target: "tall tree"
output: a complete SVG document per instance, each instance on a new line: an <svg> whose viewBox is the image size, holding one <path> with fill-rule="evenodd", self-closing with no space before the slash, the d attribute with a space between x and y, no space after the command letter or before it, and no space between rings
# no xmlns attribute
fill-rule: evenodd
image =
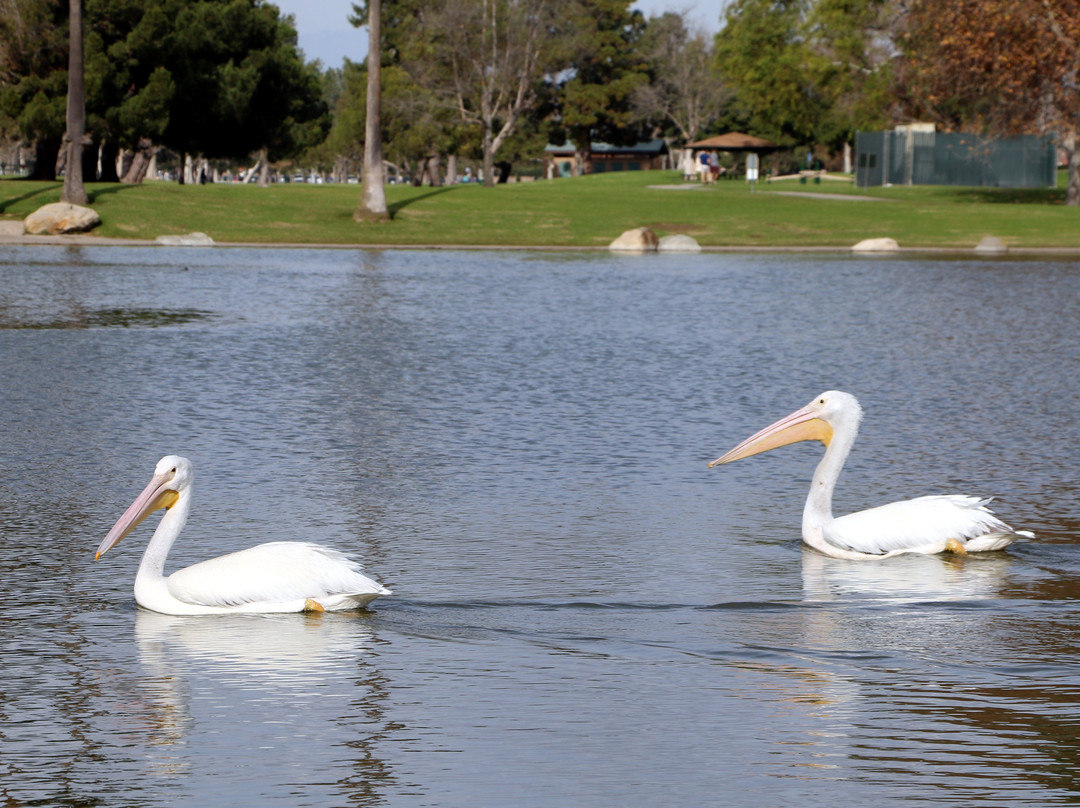
<svg viewBox="0 0 1080 808"><path fill-rule="evenodd" d="M303 152L323 139L329 127L329 111L325 103L317 65L313 63L304 64L297 46L295 31L289 18L277 22L265 48L246 57L241 70L236 71L237 83L231 97L241 99L233 112L242 136L235 153L239 155L255 150L260 168L259 183L263 187L268 183L270 163Z"/></svg>
<svg viewBox="0 0 1080 808"><path fill-rule="evenodd" d="M81 205L87 204L87 196L84 188L82 159L86 114L84 75L82 0L69 0L69 54L67 108L67 157L61 201Z"/></svg>
<svg viewBox="0 0 1080 808"><path fill-rule="evenodd" d="M683 15L668 12L649 19L642 40L642 48L650 63L652 76L649 83L641 86L635 91L634 101L639 111L648 117L669 123L684 143L698 138L709 124L719 116L722 107L732 94L716 66L711 44L703 33L689 33Z"/></svg>
<svg viewBox="0 0 1080 808"><path fill-rule="evenodd" d="M446 66L442 71L429 70L423 80L452 104L464 124L480 128L484 181L485 186L495 185L495 157L536 100L544 77L557 66L553 46L558 39L552 35L562 20L562 8L553 0L444 0L421 16L428 48L428 63Z"/></svg>
<svg viewBox="0 0 1080 808"><path fill-rule="evenodd" d="M381 18L381 0L367 0L367 17L369 36L366 95L364 153L364 159L362 175L361 199L353 217L357 222L384 221L390 219L385 196L385 182L382 149L381 108L381 71L382 49Z"/></svg>
<svg viewBox="0 0 1080 808"><path fill-rule="evenodd" d="M35 159L31 178L55 180L57 159L61 148L66 125L66 109L68 16L63 5L57 2L44 3L39 0L12 0L0 4L0 113L8 122L9 131L34 145Z"/></svg>
<svg viewBox="0 0 1080 808"><path fill-rule="evenodd" d="M630 0L578 0L577 4L568 4L562 11L569 21L573 35L567 38L566 72L569 77L559 92L559 121L581 154L595 140L626 145L641 138L636 125L638 118L633 99L635 91L648 82L648 61L639 46L646 22L640 11L630 9Z"/></svg>
<svg viewBox="0 0 1080 808"><path fill-rule="evenodd" d="M908 0L902 23L901 43L905 53L901 82L911 108L918 113L934 115L941 125L979 128L994 134L1056 133L1059 143L1068 155L1069 173L1066 204L1080 206L1080 4L1071 0Z"/></svg>
<svg viewBox="0 0 1080 808"><path fill-rule="evenodd" d="M716 37L717 63L722 73L727 76L736 93L735 102L753 133L789 146L813 142L824 110L824 100L815 90L816 82L810 66L813 61L812 48L801 31L810 0L736 0L726 9L724 26Z"/></svg>
<svg viewBox="0 0 1080 808"><path fill-rule="evenodd" d="M241 158L263 148L285 154L309 143L292 144L302 120L326 116L316 73L304 67L297 51L295 29L290 18L282 19L276 6L241 0L199 0L195 2L178 2L173 24L161 43L162 63L175 83L163 143L183 155L192 154ZM302 141L318 142L307 135Z"/></svg>
<svg viewBox="0 0 1080 808"><path fill-rule="evenodd" d="M262 0L85 0L86 106L88 133L102 142L136 149L145 157L156 143L184 153L241 158L265 148L270 158L288 155L322 139L329 122L320 92L316 66L302 63L291 18L282 18L277 7ZM61 21L56 0L7 0L0 5L0 109L17 123L22 134L39 145L38 171L44 172L54 164L64 130L63 86L67 84L68 35L66 14Z"/></svg>
<svg viewBox="0 0 1080 808"><path fill-rule="evenodd" d="M87 34L87 69L92 91L88 100L90 133L101 148L101 181L117 181L117 158L121 150L130 150L135 156L128 164L123 181L131 183L141 182L156 144L160 145L167 127L177 83L164 63L172 40L172 28L178 8L173 0L159 0L150 4L144 0L83 0L88 3L86 10Z"/></svg>
<svg viewBox="0 0 1080 808"><path fill-rule="evenodd" d="M815 58L815 91L825 99L826 107L816 140L834 147L852 141L857 130L882 129L893 120L897 112L894 90L893 60L897 53L894 37L898 1L894 0L815 0L804 29Z"/></svg>
<svg viewBox="0 0 1080 808"><path fill-rule="evenodd" d="M384 166L396 164L418 184L422 182L425 166L433 169L440 156L454 156L466 140L453 110L432 91L417 84L403 67L392 63L381 66L381 138ZM344 174L347 162L362 163L365 139L368 73L366 66L346 60L342 73L342 89L335 103L333 126L326 140L307 155L325 165L334 165L338 175Z"/></svg>
<svg viewBox="0 0 1080 808"><path fill-rule="evenodd" d="M735 91L735 106L753 132L789 146L822 143L834 148L851 139L855 130L880 127L891 113L891 59L895 52L889 27L895 0L735 0L725 11L725 26L716 36L717 63Z"/></svg>

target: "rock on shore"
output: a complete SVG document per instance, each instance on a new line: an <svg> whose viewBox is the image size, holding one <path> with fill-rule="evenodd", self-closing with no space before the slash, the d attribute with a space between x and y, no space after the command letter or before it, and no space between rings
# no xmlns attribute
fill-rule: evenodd
<svg viewBox="0 0 1080 808"><path fill-rule="evenodd" d="M693 237L682 234L674 234L661 237L658 244L658 251L663 252L673 252L694 253L701 252L701 246Z"/></svg>
<svg viewBox="0 0 1080 808"><path fill-rule="evenodd" d="M50 235L85 232L99 225L102 221L96 211L87 207L60 202L47 204L28 216L23 223L28 234L50 234Z"/></svg>
<svg viewBox="0 0 1080 808"><path fill-rule="evenodd" d="M892 253L900 251L898 244L894 239L887 237L877 238L864 239L853 246L851 250L858 253Z"/></svg>
<svg viewBox="0 0 1080 808"><path fill-rule="evenodd" d="M207 234L199 232L194 232L184 235L161 235L156 238L156 243L160 245L171 246L190 246L188 247L214 246L215 242Z"/></svg>
<svg viewBox="0 0 1080 808"><path fill-rule="evenodd" d="M975 248L975 252L981 254L987 254L996 255L1008 253L1008 248L1000 238L993 236L986 236L981 239L979 243Z"/></svg>
<svg viewBox="0 0 1080 808"><path fill-rule="evenodd" d="M659 240L653 231L647 227L639 227L623 233L609 245L609 250L618 251L636 252L657 251Z"/></svg>

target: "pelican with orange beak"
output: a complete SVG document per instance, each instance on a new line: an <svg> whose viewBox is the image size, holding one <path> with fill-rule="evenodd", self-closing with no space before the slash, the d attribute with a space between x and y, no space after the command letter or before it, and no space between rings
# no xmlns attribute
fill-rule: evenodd
<svg viewBox="0 0 1080 808"><path fill-rule="evenodd" d="M836 482L855 440L862 417L862 409L854 396L841 391L826 391L805 406L748 438L709 464L710 468L800 441L819 441L825 445L825 454L816 469L803 513L802 538L807 545L829 557L856 560L878 560L906 553L934 554L945 552L964 553L1000 550L1019 538L1034 538L1030 531L1016 531L1002 521L987 507L990 499L961 495L935 495L897 502L839 517L832 516L832 497Z"/></svg>
<svg viewBox="0 0 1080 808"><path fill-rule="evenodd" d="M164 567L168 552L186 522L191 505L193 466L187 458L171 455L160 459L150 482L103 539L95 555L95 561L122 540L150 514L160 509L166 510L145 551L135 579L134 591L136 602L144 608L170 615L195 615L244 612L266 613L359 609L378 597L392 592L362 573L360 565L335 550L311 543L293 542L271 542L205 561L164 576Z"/></svg>

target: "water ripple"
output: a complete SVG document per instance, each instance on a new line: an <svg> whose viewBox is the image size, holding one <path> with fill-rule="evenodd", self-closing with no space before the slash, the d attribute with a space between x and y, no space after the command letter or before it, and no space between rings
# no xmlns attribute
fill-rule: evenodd
<svg viewBox="0 0 1080 808"><path fill-rule="evenodd" d="M1079 799L1080 512L1075 492L1076 409L1080 402L1075 314L1080 268L1076 261L870 260L842 255L664 256L339 250L214 250L12 247L0 258L0 446L0 655L0 795L13 805L491 806L729 805L1056 805ZM272 539L310 539L352 552L397 593L361 614L173 619L135 609L131 588L153 517L98 563L92 551L165 453L189 454L199 473L194 511L169 560L175 567ZM771 420L831 386L858 393L867 418L837 492L837 512L945 490L995 496L999 514L1038 537L984 558L898 558L876 565L834 561L799 547L802 501L820 450L806 444L713 472L705 462Z"/></svg>

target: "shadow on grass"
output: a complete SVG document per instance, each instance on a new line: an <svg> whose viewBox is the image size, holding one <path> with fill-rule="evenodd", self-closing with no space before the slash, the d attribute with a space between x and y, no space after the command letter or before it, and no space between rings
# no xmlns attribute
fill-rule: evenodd
<svg viewBox="0 0 1080 808"><path fill-rule="evenodd" d="M1044 205L1063 205L1065 201L1065 189L987 188L964 188L954 192L954 197L961 201L984 203L998 203Z"/></svg>
<svg viewBox="0 0 1080 808"><path fill-rule="evenodd" d="M93 204L102 196L110 194L115 194L122 191L138 187L136 184L125 184L117 182L92 190L88 190L87 194L88 198L88 204Z"/></svg>
<svg viewBox="0 0 1080 808"><path fill-rule="evenodd" d="M0 201L0 214L5 213L8 207L17 203L28 200L45 193L50 193L58 189L62 188L62 182L57 183L27 191L23 194Z"/></svg>
<svg viewBox="0 0 1080 808"><path fill-rule="evenodd" d="M431 189L425 193L421 193L406 199L388 205L388 212L393 219L400 211L408 206L420 201L436 196L456 190L460 186L445 186Z"/></svg>
<svg viewBox="0 0 1080 808"><path fill-rule="evenodd" d="M5 213L9 207L16 204L44 194L49 194L63 188L63 183L58 181L54 183L27 191L20 195L0 200L0 214ZM101 197L108 194L114 194L124 190L137 187L129 184L113 183L95 188L87 188L88 204L92 205Z"/></svg>

